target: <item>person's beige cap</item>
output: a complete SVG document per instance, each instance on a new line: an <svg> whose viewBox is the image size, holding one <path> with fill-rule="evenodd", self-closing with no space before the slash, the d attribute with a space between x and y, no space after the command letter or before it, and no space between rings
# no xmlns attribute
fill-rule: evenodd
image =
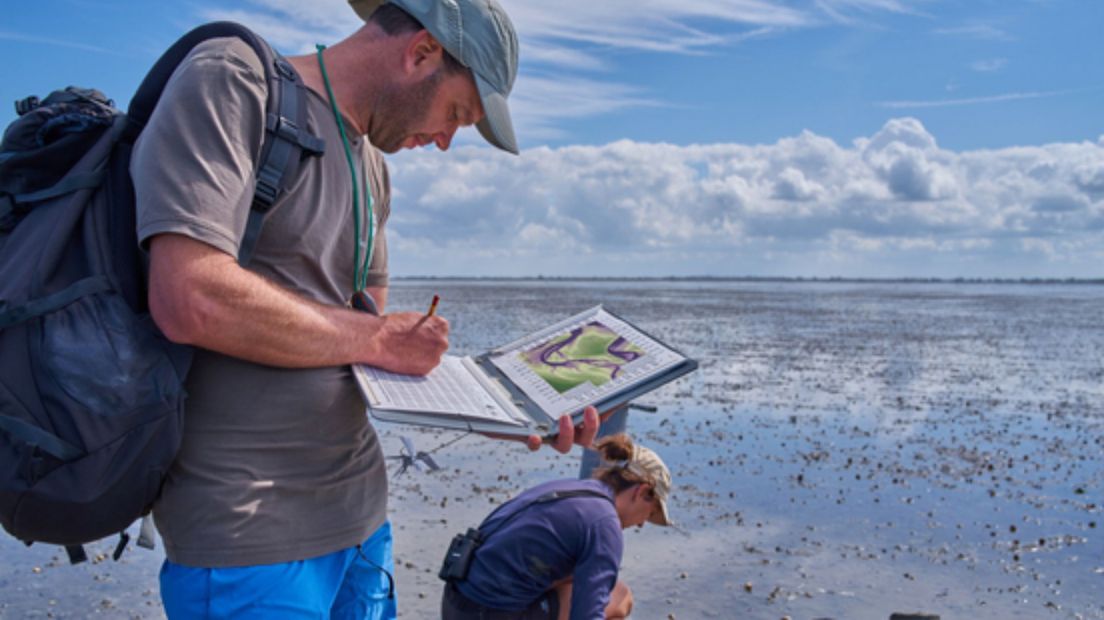
<svg viewBox="0 0 1104 620"><path fill-rule="evenodd" d="M437 39L448 52L462 64L471 69L481 98L485 116L476 126L486 141L501 149L515 154L519 152L506 99L512 89L516 76L518 61L518 46L516 34L510 19L496 0L349 0L349 3L361 18L367 21L376 9L389 1L415 18Z"/></svg>
<svg viewBox="0 0 1104 620"><path fill-rule="evenodd" d="M672 524L667 507L667 502L672 485L671 476L667 467L655 452L643 446L634 445L632 458L627 465L628 469L652 481L654 492L659 502L660 510L653 513L648 521L664 527Z"/></svg>

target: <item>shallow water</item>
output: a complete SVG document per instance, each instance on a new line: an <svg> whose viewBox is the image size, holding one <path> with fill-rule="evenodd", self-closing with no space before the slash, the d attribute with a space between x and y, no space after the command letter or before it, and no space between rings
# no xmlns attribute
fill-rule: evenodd
<svg viewBox="0 0 1104 620"><path fill-rule="evenodd" d="M638 618L888 618L893 611L924 611L948 618L1104 618L1104 546L1101 493L1104 477L1104 331L1099 328L1104 286L1073 285L793 282L673 282L425 281L394 283L391 309L423 310L433 293L441 294L440 313L451 320L453 353L477 353L599 302L702 362L701 370L642 399L659 412L630 414L629 431L665 457L676 483L670 506L681 530L648 527L627 532L622 577L635 589ZM537 481L576 475L579 454L529 453L519 445L469 436L434 453L446 470L433 474L409 471L393 479L391 490L401 614L413 618L434 617L441 587L435 573L449 537L481 519L493 506ZM0 537L0 617L161 617L155 580L160 554L130 550L122 560L69 567L54 548L23 546ZM386 452L397 455L399 433L413 437L422 450L454 440L459 434L380 425Z"/></svg>

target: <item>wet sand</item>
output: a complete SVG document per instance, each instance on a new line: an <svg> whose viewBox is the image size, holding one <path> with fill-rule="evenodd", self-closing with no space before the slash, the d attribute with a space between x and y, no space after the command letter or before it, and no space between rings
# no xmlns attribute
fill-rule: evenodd
<svg viewBox="0 0 1104 620"><path fill-rule="evenodd" d="M886 620L893 611L924 611L948 618L1104 618L1104 508L1104 331L1098 327L1104 288L1080 285L607 282L396 282L392 297L395 308L423 309L434 292L442 296L439 312L453 322L453 352L477 353L599 302L701 361L700 371L641 400L659 409L657 413L631 412L628 430L665 457L676 481L670 509L681 530L648 527L628 532L622 575L637 594L636 618L837 618ZM397 579L402 617L434 618L441 585L435 574L448 540L518 491L543 480L577 475L579 454L529 453L520 445L468 436L434 454L445 470L432 474L392 468L391 513L396 530ZM161 554L132 549L121 560L69 567L55 548L23 546L5 537L0 544L0 618L48 617L162 618L155 580ZM456 438L459 434L379 424L386 454L398 454L400 433L426 451ZM93 548L109 554L112 540Z"/></svg>

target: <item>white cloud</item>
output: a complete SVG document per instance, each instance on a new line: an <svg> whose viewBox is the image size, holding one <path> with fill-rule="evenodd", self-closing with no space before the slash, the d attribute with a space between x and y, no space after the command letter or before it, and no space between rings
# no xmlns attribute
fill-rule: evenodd
<svg viewBox="0 0 1104 620"><path fill-rule="evenodd" d="M846 24L852 24L858 21L857 15L881 12L913 14L917 12L907 1L901 0L815 0L814 6L826 15L833 21Z"/></svg>
<svg viewBox="0 0 1104 620"><path fill-rule="evenodd" d="M934 139L915 118L891 119L862 149L863 158L869 166L885 184L895 198L907 201L927 201L953 198L957 185L948 156L939 150Z"/></svg>
<svg viewBox="0 0 1104 620"><path fill-rule="evenodd" d="M527 139L538 140L563 137L558 124L565 120L593 117L633 107L647 107L664 106L662 102L648 97L638 89L624 84L564 75L554 76L520 74L514 92L510 98L511 112L516 126L523 127Z"/></svg>
<svg viewBox="0 0 1104 620"><path fill-rule="evenodd" d="M976 60L969 65L971 69L978 72L993 72L998 71L1007 65L1007 58L992 58L988 59Z"/></svg>
<svg viewBox="0 0 1104 620"><path fill-rule="evenodd" d="M991 24L973 24L963 26L943 28L935 30L936 34L972 39L1008 41L1012 39L1011 35L999 28Z"/></svg>
<svg viewBox="0 0 1104 620"><path fill-rule="evenodd" d="M685 146L621 141L606 145L530 149L515 158L486 147L461 147L447 154L424 150L395 157L392 178L398 192L390 225L398 234L392 253L396 274L572 275L769 274L809 275L846 266L849 275L883 275L883 266L907 259L919 275L1005 276L1008 268L1051 269L1057 274L1099 274L1098 255L1104 241L1104 144L1089 142L962 152L944 150L916 118L890 119L877 133L844 146L807 131L768 145L713 144Z"/></svg>
<svg viewBox="0 0 1104 620"><path fill-rule="evenodd" d="M549 44L542 41L534 41L526 45L520 60L523 67L527 64L531 63L536 65L553 66L568 70L593 71L609 71L612 65L605 57L601 57L579 50L560 45ZM524 69L518 72L524 74Z"/></svg>
<svg viewBox="0 0 1104 620"><path fill-rule="evenodd" d="M802 171L793 167L787 167L778 176L772 197L783 201L802 202L815 200L825 195L825 189L818 183L808 180Z"/></svg>
<svg viewBox="0 0 1104 620"><path fill-rule="evenodd" d="M876 106L892 109L927 108L985 104L1030 99L1045 98L1071 94L1076 91L1063 90L1061 91L1022 92L977 97L936 100L901 100L876 102Z"/></svg>
<svg viewBox="0 0 1104 620"><path fill-rule="evenodd" d="M676 53L695 53L725 42L725 37L714 31L726 25L731 29L742 27L797 27L809 25L812 19L802 11L781 4L757 0L685 0L681 2L668 2L661 0L562 0L553 6L543 2L507 2L506 6L517 27L523 46L530 40L546 45L581 45L592 48L631 50ZM694 27L695 22L704 27Z"/></svg>
<svg viewBox="0 0 1104 620"><path fill-rule="evenodd" d="M114 54L118 56L119 52L98 46L67 40L54 38L29 35L22 33L4 31L0 31L0 40L5 40L42 45L75 49L85 51L107 54Z"/></svg>

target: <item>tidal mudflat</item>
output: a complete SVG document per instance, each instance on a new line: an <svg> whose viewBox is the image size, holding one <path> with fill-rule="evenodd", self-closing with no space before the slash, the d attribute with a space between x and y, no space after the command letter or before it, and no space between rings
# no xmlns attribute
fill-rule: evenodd
<svg viewBox="0 0 1104 620"><path fill-rule="evenodd" d="M1104 332L1099 326L1104 287L1090 285L929 283L743 282L399 281L393 286L392 307L423 311L434 292L442 297L439 313L451 320L453 353L476 354L594 304L603 304L702 362L701 370L642 399L658 411L630 413L629 432L659 452L672 469L676 487L670 505L679 530L650 527L627 532L622 575L635 591L638 618L834 618L886 620L892 612L923 611L947 618L1104 618ZM435 574L448 540L520 490L544 479L577 475L579 454L528 453L521 445L450 433L379 424L386 454L398 455L403 434L433 454L444 469L433 474L391 466L391 517L396 528L397 583L402 617L434 618L441 586ZM22 545L4 536L0 542L0 617L162 618L155 581L161 554L132 549L123 558L70 567L56 548ZM114 541L104 541L92 550L108 555Z"/></svg>

